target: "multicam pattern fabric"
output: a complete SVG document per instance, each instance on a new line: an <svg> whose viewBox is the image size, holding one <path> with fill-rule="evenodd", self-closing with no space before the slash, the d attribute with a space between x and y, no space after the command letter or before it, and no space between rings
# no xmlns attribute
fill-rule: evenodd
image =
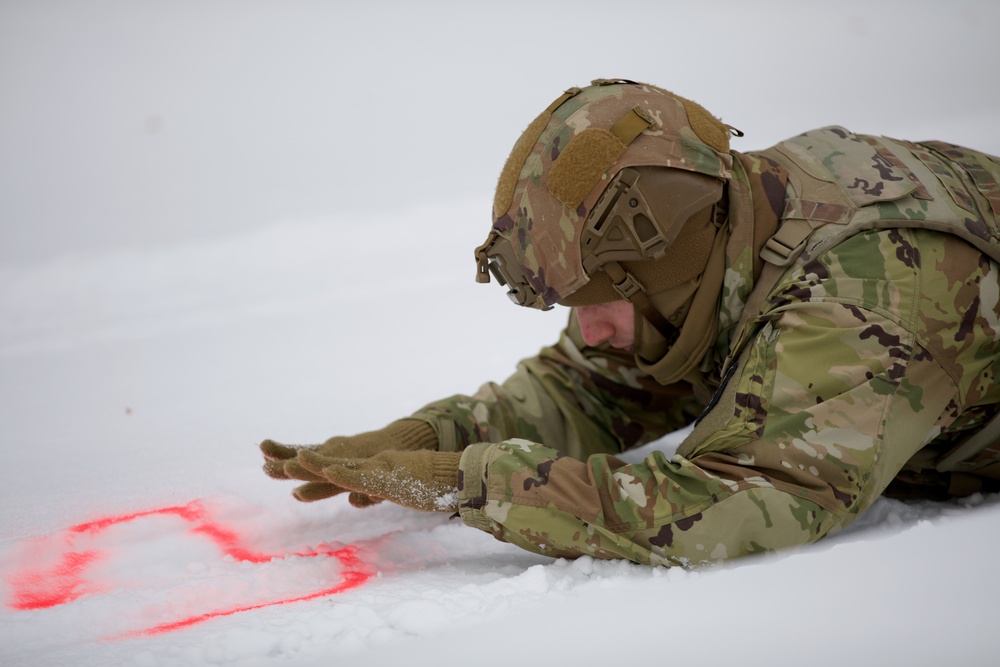
<svg viewBox="0 0 1000 667"><path fill-rule="evenodd" d="M547 306L551 306L586 283L588 279L581 264L580 235L584 222L598 200L609 178L623 168L636 164L675 167L723 179L729 177L732 159L729 154L717 152L701 141L691 126L683 100L665 91L645 84L609 82L584 88L557 107L522 165L508 165L504 171L517 169L512 201L502 198L495 206L493 228L510 241L515 256L525 277ZM583 190L587 195L574 206L569 206L554 193L549 180L560 157L589 132L599 131L605 134L634 107L653 122L603 174L598 174Z"/></svg>
<svg viewBox="0 0 1000 667"><path fill-rule="evenodd" d="M806 165L789 179L784 222L803 220L815 230L742 331L736 324L753 288L753 260L741 245L727 251L726 291L720 297L719 343L730 357L716 353L702 365L707 383L720 387L707 407L687 383L659 386L620 351L584 347L572 318L558 344L523 362L507 382L485 385L474 397L459 396L434 403L414 415L433 424L444 450L463 450L459 510L466 523L529 550L550 556L624 558L641 563L688 566L809 543L841 530L867 508L900 473L936 477L935 462L997 411L1000 399L1000 266L982 251L995 243L998 161L973 151L938 143L917 144L855 135L837 127L789 140L778 158L793 166ZM740 162L730 190L732 243L745 243L755 201L767 195L748 173L772 169L763 156ZM697 425L672 459L656 451L640 463L626 464L615 455L690 422L701 412ZM803 195L823 190L802 183L809 176L837 183L839 194L823 201ZM990 449L969 456L980 464L995 462L1000 455Z"/></svg>
<svg viewBox="0 0 1000 667"><path fill-rule="evenodd" d="M637 369L631 355L605 346L594 348L585 346L576 323L573 318L556 345L543 348L537 356L522 361L513 375L501 384L486 383L472 396L455 396L426 406L414 415L431 423L438 433L440 451L460 451L475 443L496 442L515 437L551 443L570 456L581 458L600 453L618 453L654 440L693 421L706 405L694 397L688 385L662 385Z"/></svg>

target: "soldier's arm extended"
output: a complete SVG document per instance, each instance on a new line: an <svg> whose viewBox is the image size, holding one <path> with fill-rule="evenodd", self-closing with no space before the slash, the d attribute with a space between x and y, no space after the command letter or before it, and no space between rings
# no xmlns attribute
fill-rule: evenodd
<svg viewBox="0 0 1000 667"><path fill-rule="evenodd" d="M788 311L759 331L717 402L671 461L657 451L640 463L627 465L611 455L595 455L583 462L526 440L470 446L462 458L463 487L458 501L465 522L529 550L549 555L573 557L586 554L657 564L689 564L807 543L839 529L875 499L905 461L928 440L941 413L954 394L949 377L903 327L881 315L840 304L823 303Z"/></svg>
<svg viewBox="0 0 1000 667"><path fill-rule="evenodd" d="M322 457L347 460L369 459L382 453L422 451L459 452L471 443L498 442L512 437L527 438L581 459L598 452L618 452L660 437L693 421L703 407L686 382L664 387L636 368L630 355L606 347L590 348L584 345L573 317L556 345L542 349L538 355L520 362L515 373L501 384L487 383L473 396L458 395L432 403L414 414L377 430L346 437L336 436L319 445L287 445L267 439L259 445L266 459L264 470L275 479L293 479L307 482L293 490L297 500L311 502L350 491L350 503L361 508L379 501L378 497L334 483L316 471L303 466L298 454L309 451Z"/></svg>
<svg viewBox="0 0 1000 667"><path fill-rule="evenodd" d="M550 555L620 557L640 562L677 564L719 559L806 543L839 530L869 506L916 452L932 441L948 439L961 424L965 411L996 402L1000 392L995 381L998 276L995 265L963 242L931 231L886 231L861 233L807 265L775 288L762 325L744 349L716 402L670 461L659 452L632 466L605 454L578 461L540 445L520 440L470 446L463 455L459 507L465 522L528 549Z"/></svg>
<svg viewBox="0 0 1000 667"><path fill-rule="evenodd" d="M619 452L655 439L691 423L704 407L686 382L663 386L636 368L631 354L605 347L593 348L584 345L573 316L555 346L543 348L538 355L520 362L515 373L501 384L486 383L472 396L458 395L431 403L412 416L430 423L438 434L440 451L458 451L472 443L501 441L510 438L527 439L579 458L601 452Z"/></svg>

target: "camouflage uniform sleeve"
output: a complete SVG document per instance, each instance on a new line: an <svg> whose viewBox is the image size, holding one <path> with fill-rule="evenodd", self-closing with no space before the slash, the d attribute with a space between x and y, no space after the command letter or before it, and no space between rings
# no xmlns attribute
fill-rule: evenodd
<svg viewBox="0 0 1000 667"><path fill-rule="evenodd" d="M663 387L636 367L631 355L605 346L594 348L583 345L573 314L557 345L542 349L538 355L520 362L515 373L501 384L486 383L473 396L457 395L429 404L412 416L430 423L437 431L441 451L460 451L472 443L497 442L511 438L527 439L579 458L601 452L618 452L651 441L692 422L705 404L695 397L687 382Z"/></svg>
<svg viewBox="0 0 1000 667"><path fill-rule="evenodd" d="M745 347L713 405L671 460L658 451L630 466L610 454L578 460L531 441L515 439L469 447L463 455L459 509L464 522L541 555L623 558L647 564L690 565L809 543L842 528L868 507L909 459L950 424L956 404L964 407L978 371L989 373L990 359L973 362L975 347L969 350L969 368L955 368L955 355L937 341L955 340L957 329L971 320L967 313L941 319L942 304L957 308L948 295L923 288L912 236L932 233L875 232L861 235L779 285L757 333ZM966 332L963 338L989 344L992 334ZM940 247L928 242L923 249L926 261L933 262ZM984 266L964 259L970 273Z"/></svg>

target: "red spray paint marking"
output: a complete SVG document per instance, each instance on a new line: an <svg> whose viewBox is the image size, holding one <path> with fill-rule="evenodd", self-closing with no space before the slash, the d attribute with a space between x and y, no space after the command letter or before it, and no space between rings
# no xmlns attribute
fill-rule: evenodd
<svg viewBox="0 0 1000 667"><path fill-rule="evenodd" d="M104 555L99 552L93 551L64 553L59 564L50 570L26 572L11 580L11 584L17 588L10 606L16 610L26 610L46 608L68 603L89 592L93 592L93 587L88 586L83 574L87 567Z"/></svg>
<svg viewBox="0 0 1000 667"><path fill-rule="evenodd" d="M103 518L73 526L64 531L63 538L66 549L59 563L50 569L25 571L8 579L15 593L9 606L16 610L37 610L70 603L82 596L99 590L86 577L86 569L106 555L98 551L72 551L76 535L96 535L111 527L151 516L175 515L191 524L190 534L206 537L217 545L222 553L238 561L261 564L291 556L336 558L343 566L342 579L337 585L290 598L238 605L228 608L214 610L179 620L160 624L150 628L128 632L117 638L160 634L188 627L215 618L267 607L315 599L347 591L365 583L374 573L358 556L354 546L333 550L326 547L288 554L267 554L250 550L242 546L237 533L210 519L209 514L198 500L189 504Z"/></svg>
<svg viewBox="0 0 1000 667"><path fill-rule="evenodd" d="M343 592L359 586L367 581L374 574L366 569L357 557L355 547L348 547L325 555L338 558L345 568L344 579L338 585L301 596L282 600L235 606L228 609L218 610L176 621L162 624L146 629L127 633L117 638L157 635L188 627L210 619L277 605L310 600Z"/></svg>

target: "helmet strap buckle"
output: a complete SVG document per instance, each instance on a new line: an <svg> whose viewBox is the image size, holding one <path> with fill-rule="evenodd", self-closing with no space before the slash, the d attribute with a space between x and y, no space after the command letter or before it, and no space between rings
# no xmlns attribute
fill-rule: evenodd
<svg viewBox="0 0 1000 667"><path fill-rule="evenodd" d="M615 266L609 273L612 278L612 287L625 299L631 301L634 295L640 292L644 292L644 288L632 274L626 270L617 262L611 262ZM619 280L617 275L621 275Z"/></svg>
<svg viewBox="0 0 1000 667"><path fill-rule="evenodd" d="M634 276L622 267L620 263L616 261L606 262L602 268L608 273L614 289L626 300L632 303L642 315L664 338L669 344L673 343L679 333L677 328L668 321L664 315L657 310L650 300L644 288Z"/></svg>

